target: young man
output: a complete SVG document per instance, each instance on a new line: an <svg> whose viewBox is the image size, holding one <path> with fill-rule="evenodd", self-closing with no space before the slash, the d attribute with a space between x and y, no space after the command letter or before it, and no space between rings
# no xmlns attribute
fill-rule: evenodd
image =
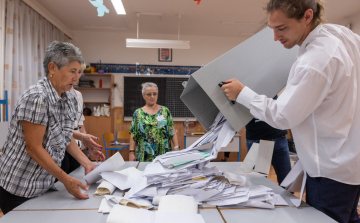
<svg viewBox="0 0 360 223"><path fill-rule="evenodd" d="M339 222L360 222L357 210L360 188L360 151L359 147L360 139L360 37L345 27L331 24L322 24L323 4L320 0L270 0L266 8L268 15L268 26L274 30L274 40L281 42L285 48L290 49L296 45L300 46L298 56L290 72L286 89L278 99L274 100L263 95L259 95L235 79L229 80L222 88L230 100L235 100L248 108L255 117L266 122L273 127L281 129L292 129L299 157L308 175L306 185L306 202Z"/></svg>

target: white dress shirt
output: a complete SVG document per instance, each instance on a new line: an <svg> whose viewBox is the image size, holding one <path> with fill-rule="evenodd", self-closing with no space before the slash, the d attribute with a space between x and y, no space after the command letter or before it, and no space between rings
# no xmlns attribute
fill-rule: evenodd
<svg viewBox="0 0 360 223"><path fill-rule="evenodd" d="M249 108L251 113L255 117L266 122L273 127L281 129L291 129L294 137L298 155L308 174L312 177L326 177L346 184L359 185L360 181L360 48L360 37L345 27L331 24L326 24L318 26L309 34L300 47L297 59L291 69L285 90L278 99L274 100L263 95L259 95L247 87L243 88L236 101Z"/></svg>

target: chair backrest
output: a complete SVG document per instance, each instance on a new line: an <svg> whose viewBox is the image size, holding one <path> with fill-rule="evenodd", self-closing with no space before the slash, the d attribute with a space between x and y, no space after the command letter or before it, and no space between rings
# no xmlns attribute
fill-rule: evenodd
<svg viewBox="0 0 360 223"><path fill-rule="evenodd" d="M123 130L125 131L118 131L117 134L117 139L130 139L130 135L128 130Z"/></svg>
<svg viewBox="0 0 360 223"><path fill-rule="evenodd" d="M109 142L110 141L114 141L114 137L113 133L104 133L104 136L103 134L105 141Z"/></svg>

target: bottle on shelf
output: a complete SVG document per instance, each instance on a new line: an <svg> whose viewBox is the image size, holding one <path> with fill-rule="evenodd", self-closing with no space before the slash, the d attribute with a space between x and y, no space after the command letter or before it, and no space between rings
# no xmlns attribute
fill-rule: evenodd
<svg viewBox="0 0 360 223"><path fill-rule="evenodd" d="M100 79L99 82L99 88L102 88L102 79Z"/></svg>
<svg viewBox="0 0 360 223"><path fill-rule="evenodd" d="M189 128L189 121L187 118L184 123L185 129L185 134L189 134L187 135L191 134Z"/></svg>

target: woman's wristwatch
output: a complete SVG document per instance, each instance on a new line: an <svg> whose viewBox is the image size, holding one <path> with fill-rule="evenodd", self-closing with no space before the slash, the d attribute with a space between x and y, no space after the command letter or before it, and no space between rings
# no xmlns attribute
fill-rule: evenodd
<svg viewBox="0 0 360 223"><path fill-rule="evenodd" d="M129 150L129 153L134 152L135 154L135 150Z"/></svg>
<svg viewBox="0 0 360 223"><path fill-rule="evenodd" d="M180 149L180 146L176 146L172 149Z"/></svg>

